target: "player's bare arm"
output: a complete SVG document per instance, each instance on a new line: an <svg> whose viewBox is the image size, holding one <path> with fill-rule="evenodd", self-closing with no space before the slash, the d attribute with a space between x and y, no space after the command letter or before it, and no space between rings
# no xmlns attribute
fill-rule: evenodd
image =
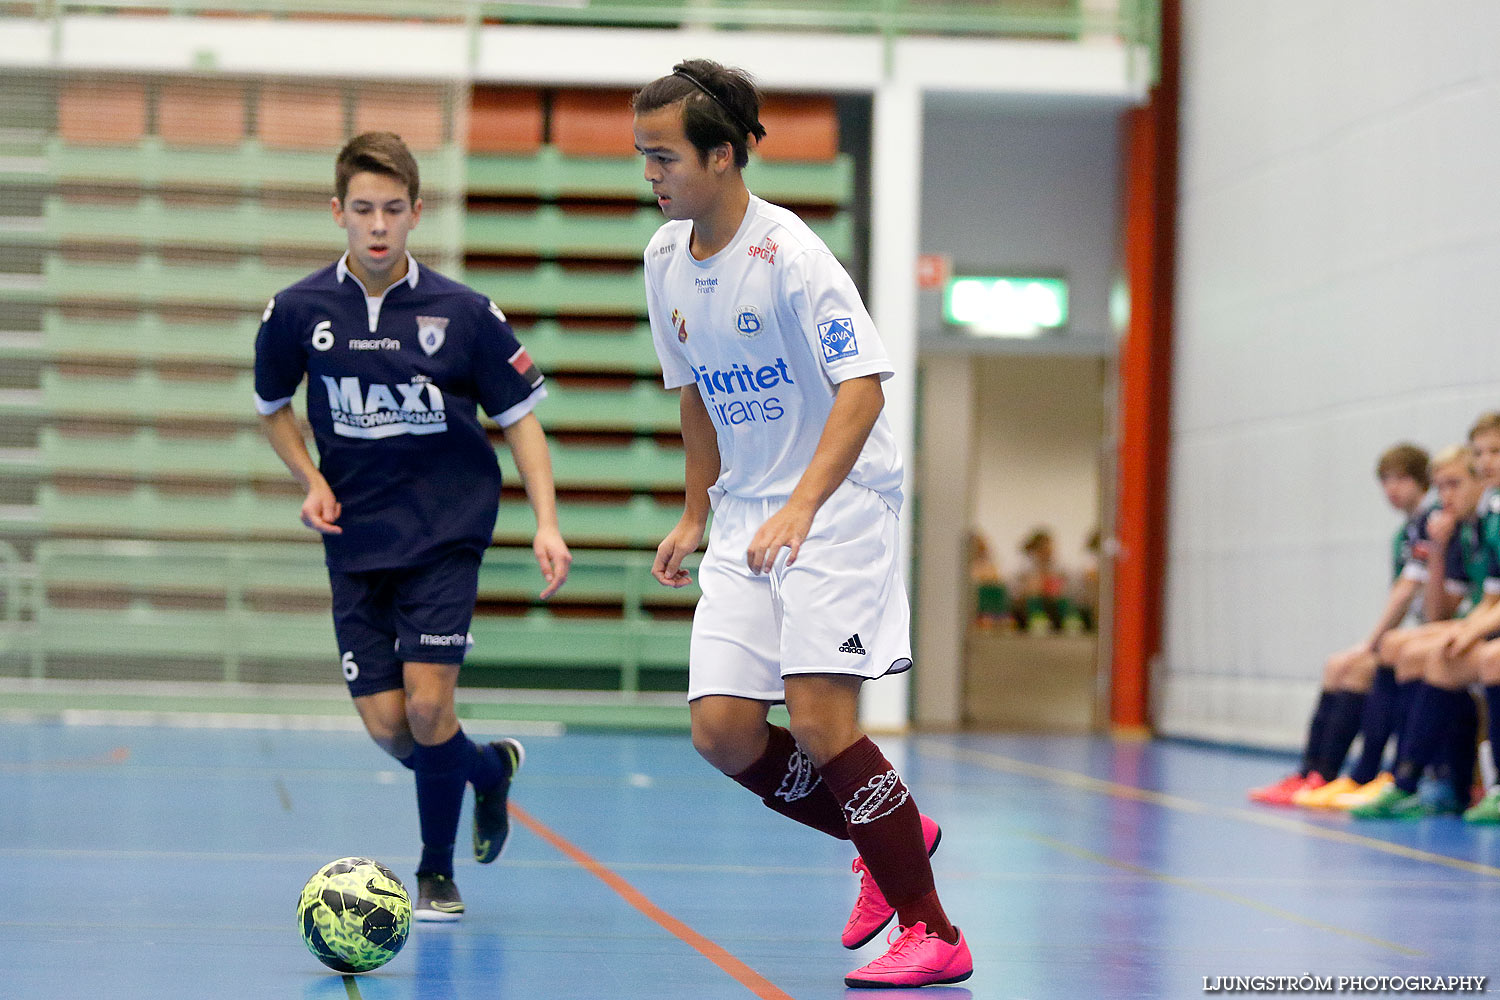
<svg viewBox="0 0 1500 1000"><path fill-rule="evenodd" d="M1382 635L1399 624L1405 616L1420 587L1422 582L1402 574L1391 586L1384 606L1365 648L1374 652Z"/></svg>
<svg viewBox="0 0 1500 1000"><path fill-rule="evenodd" d="M678 523L659 546L651 573L663 585L675 588L686 586L692 582L690 573L680 565L702 542L709 514L708 490L718 478L721 470L721 459L712 420L694 384L680 389L681 428L685 451L685 495L684 512Z"/></svg>
<svg viewBox="0 0 1500 1000"><path fill-rule="evenodd" d="M787 565L793 564L818 510L850 473L884 405L880 376L873 374L847 380L836 386L835 400L813 456L787 503L760 527L746 553L747 563L752 572L761 573L769 570L783 547L789 549Z"/></svg>
<svg viewBox="0 0 1500 1000"><path fill-rule="evenodd" d="M572 557L561 535L558 521L553 472L543 429L534 414L528 413L503 430L504 437L522 479L537 525L532 547L546 585L538 596L545 600L554 595L567 579Z"/></svg>
<svg viewBox="0 0 1500 1000"><path fill-rule="evenodd" d="M1492 633L1500 629L1500 595L1486 593L1479 605L1468 615L1449 637L1444 648L1444 655L1451 657L1458 657L1464 655Z"/></svg>
<svg viewBox="0 0 1500 1000"><path fill-rule="evenodd" d="M1439 509L1428 515L1427 532L1431 543L1428 555L1428 572L1424 590L1424 612L1428 622L1437 622L1451 618L1458 604L1458 598L1447 591L1446 564L1446 552L1455 532L1457 521L1450 512Z"/></svg>
<svg viewBox="0 0 1500 1000"><path fill-rule="evenodd" d="M324 534L342 534L342 529L336 523L341 514L341 506L327 482L311 458L292 407L289 403L268 415L260 417L262 428L273 448L296 480L308 490L301 508L301 519L305 525Z"/></svg>

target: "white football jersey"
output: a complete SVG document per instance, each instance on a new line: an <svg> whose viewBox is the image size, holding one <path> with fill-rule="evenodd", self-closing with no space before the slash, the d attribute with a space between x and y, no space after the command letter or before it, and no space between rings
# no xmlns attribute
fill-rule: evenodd
<svg viewBox="0 0 1500 1000"><path fill-rule="evenodd" d="M731 243L707 260L696 260L689 251L691 220L669 221L658 230L645 251L645 279L651 328L667 389L695 383L715 427L722 466L716 489L741 498L785 497L792 492L811 461L833 404L836 384L848 379L877 373L883 381L894 373L883 345L850 277L826 246L794 213L752 195L744 220ZM899 510L904 469L885 413L880 414L848 478L883 495Z"/></svg>

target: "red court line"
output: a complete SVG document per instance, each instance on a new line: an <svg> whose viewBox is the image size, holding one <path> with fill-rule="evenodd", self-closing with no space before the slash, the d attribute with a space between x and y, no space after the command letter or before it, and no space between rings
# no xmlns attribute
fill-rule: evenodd
<svg viewBox="0 0 1500 1000"><path fill-rule="evenodd" d="M762 1000L794 1000L791 996L778 988L722 947L658 906L622 877L511 802L508 809L513 817L574 862L607 885L629 904L695 950Z"/></svg>
<svg viewBox="0 0 1500 1000"><path fill-rule="evenodd" d="M14 773L56 771L89 769L106 765L123 764L129 757L129 749L125 747L117 747L106 753L83 758L30 762L6 762L0 765L0 772Z"/></svg>

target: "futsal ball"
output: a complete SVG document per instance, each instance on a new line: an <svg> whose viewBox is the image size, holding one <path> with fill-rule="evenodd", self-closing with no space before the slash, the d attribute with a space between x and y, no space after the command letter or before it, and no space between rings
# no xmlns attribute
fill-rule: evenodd
<svg viewBox="0 0 1500 1000"><path fill-rule="evenodd" d="M329 967L341 973L361 973L383 966L399 952L409 935L412 903L400 879L387 867L367 858L349 857L333 861L319 869L303 887L297 910L298 923L304 942L315 957Z"/></svg>

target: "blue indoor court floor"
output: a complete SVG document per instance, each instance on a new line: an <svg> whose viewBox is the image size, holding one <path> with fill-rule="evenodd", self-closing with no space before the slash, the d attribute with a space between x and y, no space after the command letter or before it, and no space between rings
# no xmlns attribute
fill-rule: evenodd
<svg viewBox="0 0 1500 1000"><path fill-rule="evenodd" d="M416 925L404 950L385 968L349 978L325 970L303 947L293 917L299 888L320 864L344 855L381 859L413 886L417 827L410 778L359 733L0 722L0 726L0 998L301 998L557 1000L805 1000L884 995L942 998L1168 998L1205 996L1205 983L1232 976L1486 976L1497 972L1495 928L1500 927L1500 829L1467 828L1456 819L1367 823L1247 806L1243 790L1279 776L1286 760L1179 743L965 734L881 739L925 810L944 824L934 869L949 912L966 933L975 957L975 976L962 986L876 993L844 989L843 974L878 953L879 940L855 955L837 943L855 888L851 848L779 818L700 761L683 734L596 732L525 735L529 756L512 792L517 822L503 858L484 869L467 860L467 811L456 877L470 909L457 925Z"/></svg>

